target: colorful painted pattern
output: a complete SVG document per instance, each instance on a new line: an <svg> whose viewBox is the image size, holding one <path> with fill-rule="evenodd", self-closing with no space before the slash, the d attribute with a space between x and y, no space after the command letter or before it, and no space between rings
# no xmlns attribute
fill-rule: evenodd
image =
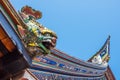
<svg viewBox="0 0 120 80"><path fill-rule="evenodd" d="M41 71L30 69L31 72L40 80L108 80L104 77L106 76L96 77L82 77L78 76L80 77L66 75L62 74L53 73L49 72Z"/></svg>
<svg viewBox="0 0 120 80"><path fill-rule="evenodd" d="M80 64L78 64L69 60L68 60L65 58L64 58L57 56L53 55L56 53L53 53L48 55L42 56L36 56L33 60L33 66L30 68L42 71L47 70L49 72L58 73L65 74L81 76L100 76L104 74L104 71L106 71L106 68L101 69L103 68L98 69L100 68L95 68L94 65L90 66L91 67L85 66L83 66L87 64L88 65L87 63L84 63L84 65ZM56 52L58 51L56 50L55 50ZM58 54L60 54L59 51ZM82 60L81 62L83 62Z"/></svg>

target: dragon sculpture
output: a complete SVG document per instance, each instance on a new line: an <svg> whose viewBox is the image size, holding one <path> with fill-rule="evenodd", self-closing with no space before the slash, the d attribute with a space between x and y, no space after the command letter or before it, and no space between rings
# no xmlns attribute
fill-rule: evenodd
<svg viewBox="0 0 120 80"><path fill-rule="evenodd" d="M20 35L22 40L23 40L23 42L30 53L32 53L32 55L36 55L38 53L49 54L51 49L53 49L56 45L56 43L57 37L55 33L49 29L45 27L36 21L36 20L41 18L42 17L42 13L39 11L35 10L28 6L26 6L22 8L21 11L19 11L20 16L25 24L25 26L23 27L19 25L18 24L17 29Z"/></svg>

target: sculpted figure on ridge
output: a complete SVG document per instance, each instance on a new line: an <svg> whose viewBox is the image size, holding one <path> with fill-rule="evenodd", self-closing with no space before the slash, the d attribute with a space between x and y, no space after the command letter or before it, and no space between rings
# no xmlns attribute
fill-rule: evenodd
<svg viewBox="0 0 120 80"><path fill-rule="evenodd" d="M36 20L41 18L42 17L42 13L31 8L32 7L26 6L24 7L23 7L19 13L22 19L26 26L23 27L19 25L17 27L20 34L23 40L26 45L26 46L31 53L31 50L33 54L39 53L43 53L46 54L50 53L50 50L56 46L56 43L57 37L55 33L49 29L48 29L36 21Z"/></svg>

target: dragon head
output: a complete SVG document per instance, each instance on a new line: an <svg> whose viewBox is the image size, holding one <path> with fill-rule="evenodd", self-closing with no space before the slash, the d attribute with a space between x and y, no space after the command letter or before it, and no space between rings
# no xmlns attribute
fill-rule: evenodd
<svg viewBox="0 0 120 80"><path fill-rule="evenodd" d="M57 37L55 33L49 29L46 28L46 27L43 27L42 31L41 29L41 33L43 36L42 44L48 49L51 49L55 47L56 45Z"/></svg>

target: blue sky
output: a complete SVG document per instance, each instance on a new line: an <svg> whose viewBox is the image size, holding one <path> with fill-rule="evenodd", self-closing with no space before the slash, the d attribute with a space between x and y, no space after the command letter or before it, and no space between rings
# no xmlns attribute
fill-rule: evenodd
<svg viewBox="0 0 120 80"><path fill-rule="evenodd" d="M22 6L28 5L32 7L37 10L39 10L42 12L43 16L40 20L37 20L45 26L54 31L58 36L57 44L56 48L70 55L79 59L86 60L87 60L101 48L108 36L109 35L111 35L111 44L110 49L111 58L109 64L117 80L119 80L120 78L120 69L119 71L120 65L119 63L120 59L120 34L120 0L10 0L14 7L17 11L21 9Z"/></svg>

